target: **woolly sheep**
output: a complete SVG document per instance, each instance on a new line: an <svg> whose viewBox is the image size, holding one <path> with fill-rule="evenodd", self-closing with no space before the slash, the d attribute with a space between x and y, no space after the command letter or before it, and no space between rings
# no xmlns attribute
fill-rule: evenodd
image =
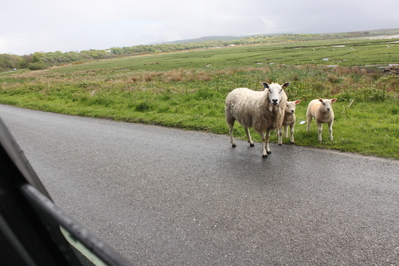
<svg viewBox="0 0 399 266"><path fill-rule="evenodd" d="M233 148L236 147L233 137L233 130L235 119L244 127L250 146L253 147L254 145L250 135L249 128L251 127L262 137L262 157L266 158L271 152L269 145L269 140L270 132L281 127L283 122L285 106L288 97L283 89L288 87L290 83L285 83L281 85L274 83L270 84L263 82L264 91L254 91L247 88L239 88L235 89L228 94L225 101L225 109L226 121L229 127L230 142Z"/></svg>
<svg viewBox="0 0 399 266"><path fill-rule="evenodd" d="M282 146L282 136L283 138L282 128L284 128L285 136L287 139L288 137L288 127L290 127L290 143L294 145L294 130L296 119L295 111L296 109L296 105L300 103L301 101L302 100L298 100L296 101L288 101L286 104L284 119L282 125L282 127L277 130L278 140L278 144Z"/></svg>
<svg viewBox="0 0 399 266"><path fill-rule="evenodd" d="M310 129L310 124L313 118L315 118L318 129L318 141L322 142L322 123L328 123L329 128L330 140L333 140L333 132L332 128L334 120L334 113L332 108L332 104L338 99L334 98L335 99L316 99L311 101L308 106L306 115L307 117L307 131L311 130Z"/></svg>

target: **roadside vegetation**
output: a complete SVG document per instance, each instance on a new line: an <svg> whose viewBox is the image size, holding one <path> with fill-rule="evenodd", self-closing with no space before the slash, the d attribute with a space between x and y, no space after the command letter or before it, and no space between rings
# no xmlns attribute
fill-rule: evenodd
<svg viewBox="0 0 399 266"><path fill-rule="evenodd" d="M303 40L263 44L206 49L100 60L34 71L26 69L0 74L0 103L40 110L75 115L151 124L223 134L229 132L224 117L224 98L235 87L247 87L257 90L262 90L261 82L291 82L287 92L290 100L303 100L297 107L296 144L399 159L399 69L393 64L399 64L399 39L330 39L307 41ZM318 143L316 125L312 123L311 132L306 132L306 124L298 124L306 119L305 115L308 102L315 98L339 98L333 106L336 118L334 125L334 141L328 141L328 130L324 125L323 142ZM238 124L235 128L235 135L245 139L245 132ZM254 141L261 141L258 135L253 133ZM273 134L272 142L277 142L277 136ZM230 145L226 134L226 148ZM284 139L284 144L289 145L288 139Z"/></svg>

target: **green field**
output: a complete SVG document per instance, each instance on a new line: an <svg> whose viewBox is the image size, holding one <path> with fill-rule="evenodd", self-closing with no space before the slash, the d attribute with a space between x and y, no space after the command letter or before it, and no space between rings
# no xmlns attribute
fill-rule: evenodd
<svg viewBox="0 0 399 266"><path fill-rule="evenodd" d="M311 127L311 132L306 132L306 124L296 124L295 145L304 145L399 159L399 79L397 68L392 67L391 72L383 72L382 67L399 63L399 39L343 39L318 41L295 41L273 44L240 46L138 56L104 60L34 71L22 70L0 74L0 103L53 112L159 125L226 134L226 147L230 146L227 134L228 129L224 119L224 98L235 87L247 87L257 90L262 90L261 82L291 82L287 92L290 100L302 100L297 109L298 122L305 119L307 103L313 98L339 98L334 107L336 119L334 126L334 141L328 141L328 127L324 126L323 141L318 143L315 123ZM245 139L244 130L237 124L234 136ZM255 141L260 141L259 137L253 134ZM272 142L278 141L274 133Z"/></svg>

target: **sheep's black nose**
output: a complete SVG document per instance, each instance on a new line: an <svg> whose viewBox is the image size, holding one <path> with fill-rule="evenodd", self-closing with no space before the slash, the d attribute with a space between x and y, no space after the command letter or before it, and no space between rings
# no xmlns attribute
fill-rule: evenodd
<svg viewBox="0 0 399 266"><path fill-rule="evenodd" d="M293 113L296 111L292 110L290 111Z"/></svg>
<svg viewBox="0 0 399 266"><path fill-rule="evenodd" d="M272 99L272 101L273 105L277 105L278 103L278 99Z"/></svg>

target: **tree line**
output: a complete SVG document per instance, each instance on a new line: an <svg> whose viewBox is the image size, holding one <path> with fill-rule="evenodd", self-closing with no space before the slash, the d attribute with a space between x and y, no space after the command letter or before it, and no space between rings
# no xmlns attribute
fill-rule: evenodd
<svg viewBox="0 0 399 266"><path fill-rule="evenodd" d="M370 36L374 34L370 32L354 32L352 33L328 34L286 34L264 35L249 36L231 40L213 40L189 43L168 43L152 45L140 45L129 47L116 47L104 50L95 50L93 49L76 52L71 51L63 53L59 51L53 52L36 52L32 54L22 56L9 54L0 54L0 71L7 71L19 69L25 69L36 70L45 69L52 66L67 64L81 63L95 60L127 56L160 53L198 49L202 49L240 45L257 44L281 42L331 39Z"/></svg>

